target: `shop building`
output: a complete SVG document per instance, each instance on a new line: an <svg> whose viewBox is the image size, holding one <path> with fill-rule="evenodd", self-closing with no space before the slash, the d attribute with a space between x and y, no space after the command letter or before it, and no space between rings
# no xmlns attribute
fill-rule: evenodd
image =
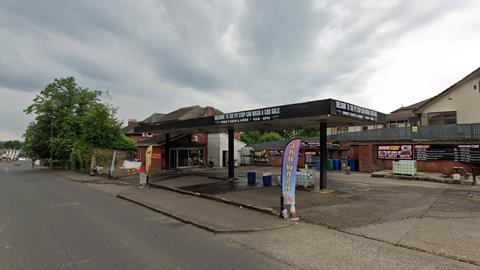
<svg viewBox="0 0 480 270"><path fill-rule="evenodd" d="M128 124L123 130L124 134L136 141L137 147L137 159L145 163L147 147L152 146L152 169L157 170L203 166L211 159L216 167L227 166L226 158L228 155L228 136L223 133L211 134L203 133L191 134L173 133L165 134L161 132L135 131L135 127L143 124L154 125L160 125L171 122L180 121L196 118L213 116L223 113L212 107L189 106L181 108L166 114L156 113L142 121L130 120ZM246 145L238 139L240 139L240 133L234 133L235 139L235 158L240 161L240 151Z"/></svg>
<svg viewBox="0 0 480 270"><path fill-rule="evenodd" d="M243 131L263 131L286 130L300 128L319 128L320 132L318 150L320 154L319 165L319 178L315 189L327 189L327 156L328 152L327 141L327 126L349 126L366 124L383 125L386 121L385 115L379 112L342 101L331 99L325 99L293 104L289 104L209 116L200 117L156 124L142 124L134 129L139 132L152 132L166 134L165 149L170 149L170 136L177 133L188 134L206 134L228 132L228 179L235 179L235 133ZM167 159L171 156L166 155ZM167 160L166 164L170 164Z"/></svg>

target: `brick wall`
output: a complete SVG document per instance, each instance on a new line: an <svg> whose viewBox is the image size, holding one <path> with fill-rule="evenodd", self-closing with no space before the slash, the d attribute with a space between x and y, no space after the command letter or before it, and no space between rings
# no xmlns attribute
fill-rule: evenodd
<svg viewBox="0 0 480 270"><path fill-rule="evenodd" d="M352 159L359 159L359 168L361 172L368 172L366 173L382 170L392 170L392 160L387 160L377 159L376 154L376 143L372 143L370 144L357 144L351 146L352 150ZM436 172L440 173L451 169L454 167L463 167L469 173L474 165L452 161L442 160L436 161L417 161L417 171L422 172ZM414 144L411 142L382 142L382 144ZM458 142L447 142L444 144L458 144Z"/></svg>
<svg viewBox="0 0 480 270"><path fill-rule="evenodd" d="M160 170L165 167L164 166L164 153L163 149L159 146L154 146L153 148L153 152L152 165L151 169L154 170ZM142 162L142 165L145 165L147 147L145 146L139 146L137 149L137 155L138 159Z"/></svg>
<svg viewBox="0 0 480 270"><path fill-rule="evenodd" d="M376 166L375 165L375 147L372 145L366 144L368 145L358 145L357 148L359 163L359 168L360 172L364 172L369 173L374 171Z"/></svg>

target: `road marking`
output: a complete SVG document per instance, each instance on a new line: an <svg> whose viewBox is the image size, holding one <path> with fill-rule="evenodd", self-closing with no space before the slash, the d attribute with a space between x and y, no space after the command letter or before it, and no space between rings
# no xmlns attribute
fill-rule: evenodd
<svg viewBox="0 0 480 270"><path fill-rule="evenodd" d="M62 203L51 205L52 210L53 208L66 207L75 206L80 205L80 202L68 202L66 203Z"/></svg>

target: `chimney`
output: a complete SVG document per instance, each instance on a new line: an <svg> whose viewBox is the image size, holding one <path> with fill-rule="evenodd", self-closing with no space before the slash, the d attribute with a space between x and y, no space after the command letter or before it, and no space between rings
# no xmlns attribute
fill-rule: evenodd
<svg viewBox="0 0 480 270"><path fill-rule="evenodd" d="M128 126L131 126L137 124L137 119L128 119Z"/></svg>

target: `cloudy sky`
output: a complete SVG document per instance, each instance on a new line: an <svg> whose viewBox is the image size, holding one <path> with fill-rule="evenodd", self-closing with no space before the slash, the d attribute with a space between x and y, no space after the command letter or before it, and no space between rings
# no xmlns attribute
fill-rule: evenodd
<svg viewBox="0 0 480 270"><path fill-rule="evenodd" d="M429 97L439 92L480 66L480 2L471 0L390 0L386 1L326 0L313 1L267 0L246 1L238 0L199 1L121 0L86 0L78 1L46 0L40 1L0 0L0 140L20 138L31 117L21 111L30 104L35 94L54 78L74 75L81 86L110 91L112 97L104 101L119 107L118 117L125 121L129 118L143 119L155 112L168 112L181 106L198 105L211 105L226 112L258 107L333 97L385 112Z"/></svg>

